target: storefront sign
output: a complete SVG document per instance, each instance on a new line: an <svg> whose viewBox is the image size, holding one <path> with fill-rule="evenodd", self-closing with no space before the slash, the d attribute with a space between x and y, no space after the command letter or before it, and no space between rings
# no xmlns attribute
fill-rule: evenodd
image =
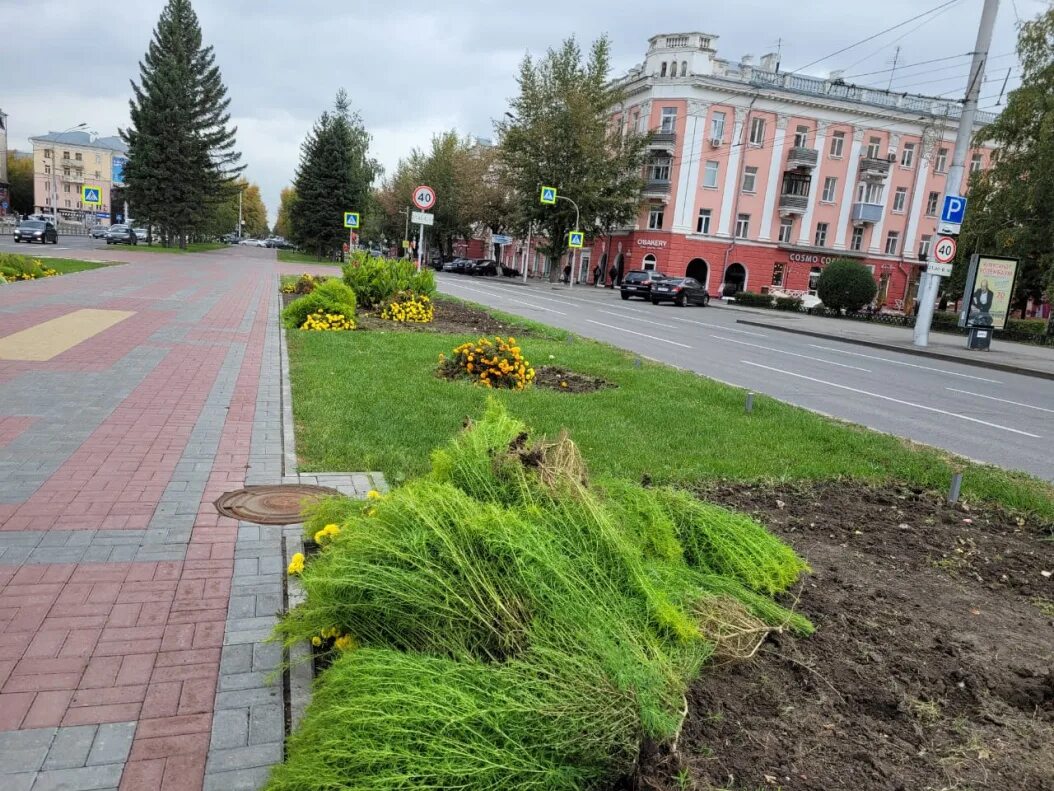
<svg viewBox="0 0 1054 791"><path fill-rule="evenodd" d="M668 244L667 240L651 239L637 239L636 242L638 246L648 248L666 248Z"/></svg>
<svg viewBox="0 0 1054 791"><path fill-rule="evenodd" d="M822 256L815 254L790 252L788 255L788 260L793 263L828 265L836 259L834 256Z"/></svg>
<svg viewBox="0 0 1054 791"><path fill-rule="evenodd" d="M961 321L966 326L990 326L996 329L1004 329L1010 312L1010 303L1013 295L1018 265L1018 261L1013 259L974 255L971 259L964 296L965 311Z"/></svg>

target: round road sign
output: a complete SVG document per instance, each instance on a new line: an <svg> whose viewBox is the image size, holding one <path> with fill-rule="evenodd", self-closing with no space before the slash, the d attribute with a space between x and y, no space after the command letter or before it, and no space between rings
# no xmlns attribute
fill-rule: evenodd
<svg viewBox="0 0 1054 791"><path fill-rule="evenodd" d="M938 239L933 248L933 256L936 263L945 264L952 262L956 256L957 248L956 240L951 237L943 236Z"/></svg>
<svg viewBox="0 0 1054 791"><path fill-rule="evenodd" d="M436 201L436 196L434 191L430 186L422 185L415 188L413 195L413 204L423 211L427 211L433 207Z"/></svg>

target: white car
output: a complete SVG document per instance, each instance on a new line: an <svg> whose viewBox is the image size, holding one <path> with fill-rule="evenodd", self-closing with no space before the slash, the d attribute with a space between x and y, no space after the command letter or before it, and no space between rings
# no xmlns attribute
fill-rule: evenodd
<svg viewBox="0 0 1054 791"><path fill-rule="evenodd" d="M799 294L791 294L779 291L774 291L770 293L774 298L787 297L794 297L802 300L802 307L806 312L810 312L817 307L822 308L822 300L816 295L811 293Z"/></svg>
<svg viewBox="0 0 1054 791"><path fill-rule="evenodd" d="M262 247L267 247L266 241L262 240L254 239L250 238L246 238L238 242L238 244L243 246Z"/></svg>
<svg viewBox="0 0 1054 791"><path fill-rule="evenodd" d="M138 227L133 229L139 241L143 242L147 241L148 235L147 229Z"/></svg>

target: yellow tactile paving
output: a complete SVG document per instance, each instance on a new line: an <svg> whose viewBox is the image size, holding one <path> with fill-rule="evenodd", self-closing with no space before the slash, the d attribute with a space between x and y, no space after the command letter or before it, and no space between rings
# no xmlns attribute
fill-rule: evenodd
<svg viewBox="0 0 1054 791"><path fill-rule="evenodd" d="M81 309L0 338L0 360L17 361L47 361L135 314L131 311Z"/></svg>

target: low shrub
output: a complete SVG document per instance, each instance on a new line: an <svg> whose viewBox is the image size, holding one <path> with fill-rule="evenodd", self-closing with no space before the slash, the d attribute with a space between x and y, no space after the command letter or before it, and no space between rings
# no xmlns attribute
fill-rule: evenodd
<svg viewBox="0 0 1054 791"><path fill-rule="evenodd" d="M735 303L741 305L751 307L759 307L768 308L772 307L773 297L768 294L762 294L746 291L742 291L735 294Z"/></svg>
<svg viewBox="0 0 1054 791"><path fill-rule="evenodd" d="M389 301L381 312L381 318L402 323L429 323L433 321L435 316L434 305L430 297L424 294L418 295L411 292L402 292Z"/></svg>
<svg viewBox="0 0 1054 791"><path fill-rule="evenodd" d="M817 294L826 308L836 311L845 310L851 312L859 311L876 297L878 286L870 269L860 262L847 259L836 259L824 268L817 283Z"/></svg>
<svg viewBox="0 0 1054 791"><path fill-rule="evenodd" d="M305 272L294 281L283 284L281 288L282 293L305 295L314 291L317 286L329 279L324 276L315 276Z"/></svg>
<svg viewBox="0 0 1054 791"><path fill-rule="evenodd" d="M45 265L40 259L34 259L20 254L0 252L0 275L4 282L12 282L20 280L30 280L51 277L59 275L58 271Z"/></svg>
<svg viewBox="0 0 1054 791"><path fill-rule="evenodd" d="M419 273L414 263L405 259L392 259L376 258L360 253L355 255L351 261L343 267L343 278L345 283L355 291L360 305L365 309L370 309L390 303L398 294L407 293L417 295L433 296L435 292L434 275L430 269L422 269Z"/></svg>
<svg viewBox="0 0 1054 791"><path fill-rule="evenodd" d="M1048 323L1046 319L1008 319L1007 323L1006 330L1024 335L1043 337L1047 334Z"/></svg>
<svg viewBox="0 0 1054 791"><path fill-rule="evenodd" d="M775 298L774 306L777 310L790 311L800 311L803 305L803 298L792 296L781 296Z"/></svg>
<svg viewBox="0 0 1054 791"><path fill-rule="evenodd" d="M453 349L453 356L449 358L441 354L439 364L439 375L452 379L465 378L489 388L499 388L523 390L535 379L535 371L524 357L514 337L504 338L496 336L492 338L481 338L474 342L465 343Z"/></svg>
<svg viewBox="0 0 1054 791"><path fill-rule="evenodd" d="M293 301L283 310L283 319L287 327L291 329L301 328L312 314L339 314L353 323L356 313L356 293L341 281L336 279L329 279L317 285L312 292Z"/></svg>
<svg viewBox="0 0 1054 791"><path fill-rule="evenodd" d="M341 313L330 313L316 312L309 315L299 329L310 331L349 331L356 329L356 324L353 319L349 319Z"/></svg>

